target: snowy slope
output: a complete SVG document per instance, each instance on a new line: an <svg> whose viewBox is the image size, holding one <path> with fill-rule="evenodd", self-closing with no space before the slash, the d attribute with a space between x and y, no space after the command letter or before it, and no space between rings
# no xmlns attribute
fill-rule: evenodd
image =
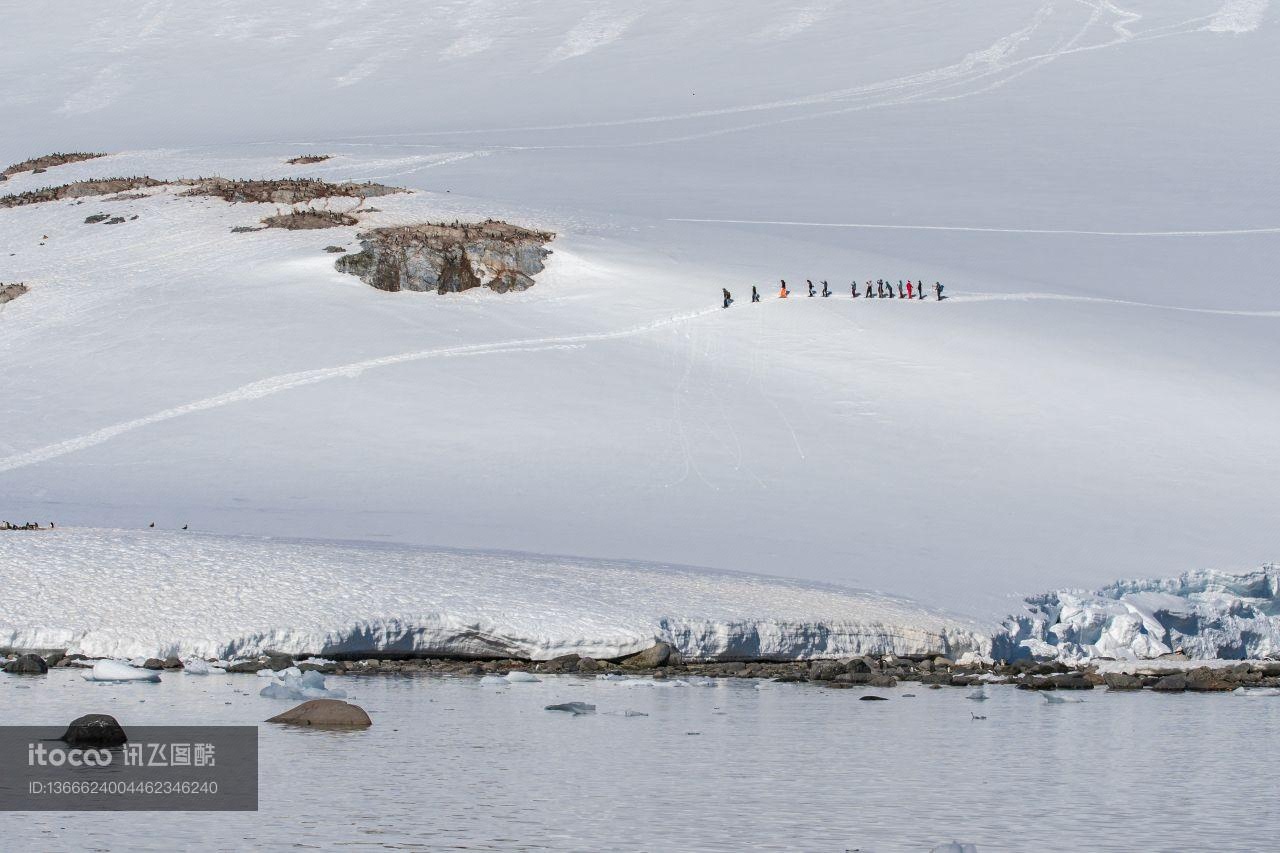
<svg viewBox="0 0 1280 853"><path fill-rule="evenodd" d="M125 657L179 655L230 657L274 650L298 654L413 652L447 655L546 659L570 652L610 659L648 648L660 639L672 642L688 659L801 658L873 653L958 653L990 649L986 630L893 597L783 579L653 565L371 545L255 539L157 531L57 531L0 537L0 575L6 592L0 600L0 648L67 648L95 656Z"/></svg>
<svg viewBox="0 0 1280 853"><path fill-rule="evenodd" d="M1267 1L713 4L476 2L394 9L338 3L106 6L58 19L20 5L5 13L17 40L0 55L0 160L77 147L122 153L4 182L1 193L104 174L268 176L290 174L395 183L421 192L381 199L367 224L492 215L558 231L548 268L525 294L384 294L334 271L325 244L354 245L355 231L229 233L274 211L158 192L150 199L0 210L0 281L27 281L32 291L0 309L0 517L119 527L180 526L227 533L357 539L706 565L891 590L932 604L1004 616L1015 593L1275 560L1275 484L1280 481L1280 293L1269 282L1280 238L1272 144L1280 127L1263 82L1276 74L1276 11ZM943 304L806 299L747 304L752 282L767 292L779 277L829 279L842 298L851 277L944 280L956 297ZM98 210L140 217L113 229L81 223ZM311 167L285 167L300 152L336 155ZM740 299L730 312L717 309L721 285Z"/></svg>

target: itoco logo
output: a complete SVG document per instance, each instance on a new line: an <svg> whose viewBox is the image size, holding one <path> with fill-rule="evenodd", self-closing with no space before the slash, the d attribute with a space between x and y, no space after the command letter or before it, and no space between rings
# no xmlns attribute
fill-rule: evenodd
<svg viewBox="0 0 1280 853"><path fill-rule="evenodd" d="M51 766L55 767L68 766L74 767L89 766L103 767L112 764L112 755L109 749L67 749L59 747L48 748L42 742L28 745L28 766Z"/></svg>

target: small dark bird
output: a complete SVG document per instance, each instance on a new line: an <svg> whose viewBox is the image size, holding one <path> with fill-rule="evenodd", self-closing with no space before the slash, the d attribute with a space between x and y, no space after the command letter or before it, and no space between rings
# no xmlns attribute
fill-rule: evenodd
<svg viewBox="0 0 1280 853"><path fill-rule="evenodd" d="M150 528L154 528L155 527L155 523L153 521L149 526Z"/></svg>
<svg viewBox="0 0 1280 853"><path fill-rule="evenodd" d="M184 524L182 528L182 530L186 530L188 529L188 525Z"/></svg>

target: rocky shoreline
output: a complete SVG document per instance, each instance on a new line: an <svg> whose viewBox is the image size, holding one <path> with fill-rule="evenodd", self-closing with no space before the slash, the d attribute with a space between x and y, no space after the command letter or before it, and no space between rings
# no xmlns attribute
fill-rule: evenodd
<svg viewBox="0 0 1280 853"><path fill-rule="evenodd" d="M504 675L513 671L593 677L610 674L637 675L659 680L692 677L760 679L784 683L811 683L831 689L862 687L892 687L902 683L916 683L926 688L971 687L987 684L1002 684L1038 691L1109 689L1127 691L1147 689L1159 692L1227 692L1241 688L1280 688L1280 661L1246 661L1197 666L1183 657L1134 663L1131 672L1110 671L1104 662L1076 665L1027 659L1015 661L961 660L925 655L891 655L803 661L741 661L685 662L671 646L661 642L641 653L612 661L569 654L549 660L493 659L485 660L404 656L342 660L294 656L274 652L230 662L208 661L232 674L256 674L265 669L279 672L294 666L303 672L353 676L469 676ZM81 666L92 659L80 654L12 655L3 668L11 674L43 674L50 667ZM140 666L152 670L177 670L185 666L178 657L148 659Z"/></svg>

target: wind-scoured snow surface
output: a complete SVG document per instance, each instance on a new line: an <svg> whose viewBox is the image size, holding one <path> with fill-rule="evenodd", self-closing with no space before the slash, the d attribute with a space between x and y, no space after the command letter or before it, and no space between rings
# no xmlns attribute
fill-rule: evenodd
<svg viewBox="0 0 1280 853"><path fill-rule="evenodd" d="M1073 589L1027 599L1026 613L1008 621L1005 631L996 637L995 654L1002 657L1019 657L1028 653L1071 661L1105 658L1125 660L1148 659L1178 651L1191 658L1242 659L1276 657L1280 652L1280 566L1268 565L1249 573L1230 573L1208 570L1189 572L1172 579L1119 581L1092 593Z"/></svg>
<svg viewBox="0 0 1280 853"><path fill-rule="evenodd" d="M295 654L396 653L543 659L570 653L613 659L669 640L689 659L802 658L874 653L957 653L989 650L988 631L896 597L783 579L654 565L359 544L281 541L157 531L60 530L0 537L0 647L19 649L65 648L91 655L125 658L170 655L229 658L273 649Z"/></svg>
<svg viewBox="0 0 1280 853"><path fill-rule="evenodd" d="M934 605L1002 619L1027 593L1215 566L1240 570L1277 560L1275 497L1280 475L1279 171L1274 164L1280 120L1266 83L1280 75L1277 6L1264 0L1027 0L858 2L427 2L406 6L219 0L207 3L100 4L59 16L36 4L8 4L0 62L0 162L74 149L115 154L0 182L1 193L109 175L370 178L416 191L378 199L359 228L231 234L277 210L153 191L132 201L89 200L0 210L0 281L24 281L31 290L0 309L0 519L115 528L166 527L287 538L324 538L700 565L888 590ZM382 294L335 270L326 244L355 248L360 227L487 215L558 232L547 268L525 293ZM946 303L849 299L850 279L944 281ZM831 281L834 298L774 300L778 279ZM113 226L83 224L98 212L137 218ZM284 164L301 153L334 155L309 167ZM720 311L721 286L738 302Z"/></svg>

